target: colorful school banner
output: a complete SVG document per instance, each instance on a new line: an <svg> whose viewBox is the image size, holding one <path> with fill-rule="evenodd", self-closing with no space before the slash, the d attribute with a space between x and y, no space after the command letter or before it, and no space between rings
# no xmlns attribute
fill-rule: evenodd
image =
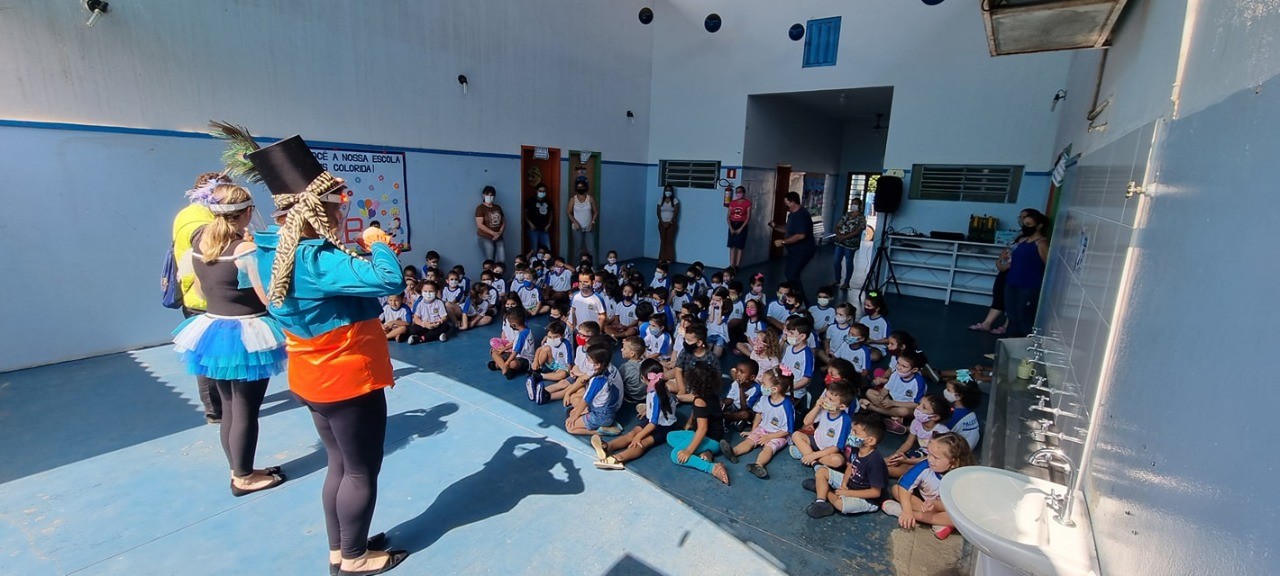
<svg viewBox="0 0 1280 576"><path fill-rule="evenodd" d="M363 251L356 243L365 229L375 222L385 231L390 234L400 250L405 251L410 249L410 229L407 206L405 154L401 152L376 152L323 148L312 148L312 152L324 167L335 176L345 179L347 186L352 192L351 205L347 219L340 228L339 235L350 248Z"/></svg>

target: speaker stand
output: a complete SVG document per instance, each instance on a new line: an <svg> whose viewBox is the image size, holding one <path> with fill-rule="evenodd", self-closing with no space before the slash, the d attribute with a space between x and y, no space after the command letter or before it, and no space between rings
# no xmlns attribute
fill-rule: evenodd
<svg viewBox="0 0 1280 576"><path fill-rule="evenodd" d="M891 282L897 295L901 296L900 287L888 253L888 238L891 229L889 225L892 215L885 213L885 221L881 229L881 237L867 274L859 293L860 299L865 298L869 293L883 291ZM885 279L883 283L878 283L881 273L885 273Z"/></svg>

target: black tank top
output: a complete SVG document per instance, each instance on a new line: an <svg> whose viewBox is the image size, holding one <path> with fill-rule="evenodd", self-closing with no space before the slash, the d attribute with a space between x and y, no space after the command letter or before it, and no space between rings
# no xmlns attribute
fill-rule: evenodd
<svg viewBox="0 0 1280 576"><path fill-rule="evenodd" d="M242 289L238 288L238 270L232 256L243 240L239 238L233 240L216 260L207 264L201 254L199 245L203 231L203 227L193 235L192 243L193 249L192 255L194 271L207 302L207 312L218 316L243 316L264 313L266 308L252 287Z"/></svg>

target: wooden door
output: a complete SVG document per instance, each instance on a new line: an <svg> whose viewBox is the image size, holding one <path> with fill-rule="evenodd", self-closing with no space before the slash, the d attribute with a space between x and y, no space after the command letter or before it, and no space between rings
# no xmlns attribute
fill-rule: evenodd
<svg viewBox="0 0 1280 576"><path fill-rule="evenodd" d="M791 165L778 165L776 170L773 217L771 221L782 227L785 227L787 211L784 199L790 189L791 175ZM784 232L774 231L771 235L769 258L774 259L782 258L784 250L774 245L774 241L785 238Z"/></svg>
<svg viewBox="0 0 1280 576"><path fill-rule="evenodd" d="M559 149L522 146L520 176L522 201L519 214L508 214L508 218L518 218L520 222L522 253L527 254L533 249L529 242L524 216L525 210L536 200L535 187L540 183L547 187L547 199L551 206L552 223L550 229L552 254L559 254L560 240L561 215L563 211L560 177L561 166ZM545 158L540 158L539 150L546 150Z"/></svg>

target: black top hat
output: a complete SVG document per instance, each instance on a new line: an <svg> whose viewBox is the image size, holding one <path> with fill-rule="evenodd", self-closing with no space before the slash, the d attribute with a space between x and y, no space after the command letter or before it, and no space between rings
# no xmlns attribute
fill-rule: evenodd
<svg viewBox="0 0 1280 576"><path fill-rule="evenodd" d="M272 195L285 194L294 194L303 192L326 171L311 151L305 141L298 134L246 154L248 159ZM314 191L322 195L343 185L343 180L331 177L325 179L324 189Z"/></svg>

